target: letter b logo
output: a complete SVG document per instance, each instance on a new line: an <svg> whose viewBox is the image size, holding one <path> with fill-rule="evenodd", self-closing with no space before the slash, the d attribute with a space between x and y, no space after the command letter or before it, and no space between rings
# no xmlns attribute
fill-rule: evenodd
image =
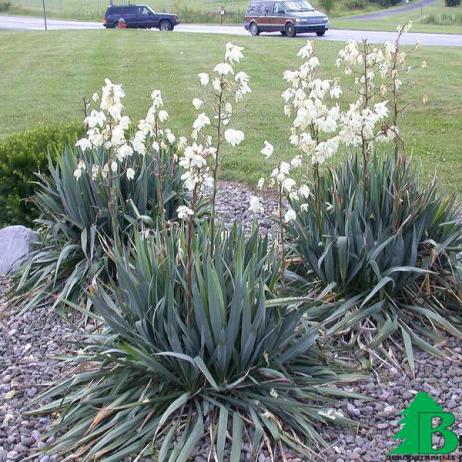
<svg viewBox="0 0 462 462"><path fill-rule="evenodd" d="M458 436L452 431L448 429L450 427L455 423L455 418L453 414L443 412L445 413L419 413L419 454L449 454L453 452L458 448L459 442ZM437 433L441 434L444 440L443 444L441 447L434 449L432 443L432 436ZM433 418L440 418L440 423L435 427L433 427Z"/></svg>
<svg viewBox="0 0 462 462"><path fill-rule="evenodd" d="M394 438L401 440L400 445L389 453L392 455L440 455L449 454L455 452L459 445L459 441L458 436L449 428L455 423L455 418L453 414L445 411L431 396L424 392L418 392L414 399L402 413L401 428ZM443 444L437 448L433 449L433 435L440 435L443 440ZM439 422L435 427L432 419L438 419Z"/></svg>

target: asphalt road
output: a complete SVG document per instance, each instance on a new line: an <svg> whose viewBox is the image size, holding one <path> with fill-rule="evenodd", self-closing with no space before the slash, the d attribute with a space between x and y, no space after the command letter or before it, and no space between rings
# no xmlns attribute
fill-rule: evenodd
<svg viewBox="0 0 462 462"><path fill-rule="evenodd" d="M44 30L44 22L43 18L39 17L0 15L0 29L5 30ZM65 30L72 29L77 30L81 29L85 30L90 29L99 29L103 28L102 23L92 22L61 20L47 19L48 29L57 30Z"/></svg>
<svg viewBox="0 0 462 462"><path fill-rule="evenodd" d="M320 38L313 34L305 34L298 36L318 40L331 40L335 41L360 40L366 38L372 43L381 43L395 39L395 33L391 32L350 30L344 29L333 29L328 31L324 37ZM417 43L424 46L458 46L462 47L462 35L444 34L410 33L402 37L402 44L414 45ZM209 33L216 34L245 35L250 35L242 26L230 26L191 24L181 24L175 28L175 32ZM35 17L7 16L0 15L0 30L44 30L44 23L42 18ZM102 23L91 22L60 20L48 20L48 28L51 30L70 30L103 29ZM282 40L291 40L275 34L268 34L276 37ZM265 35L261 35L260 39L264 39Z"/></svg>

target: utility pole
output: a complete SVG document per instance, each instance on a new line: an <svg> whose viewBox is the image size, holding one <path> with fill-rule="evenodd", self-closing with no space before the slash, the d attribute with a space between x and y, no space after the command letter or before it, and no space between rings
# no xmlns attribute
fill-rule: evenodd
<svg viewBox="0 0 462 462"><path fill-rule="evenodd" d="M43 10L44 23L45 31L47 31L47 22L46 11L45 0L42 0Z"/></svg>

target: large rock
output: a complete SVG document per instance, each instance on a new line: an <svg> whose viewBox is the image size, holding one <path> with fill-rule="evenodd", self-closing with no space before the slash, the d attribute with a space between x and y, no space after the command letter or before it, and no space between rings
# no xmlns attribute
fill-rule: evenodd
<svg viewBox="0 0 462 462"><path fill-rule="evenodd" d="M0 230L0 275L5 275L12 271L16 270L23 261L30 255L32 243L37 241L37 234L31 230L23 226L10 226Z"/></svg>

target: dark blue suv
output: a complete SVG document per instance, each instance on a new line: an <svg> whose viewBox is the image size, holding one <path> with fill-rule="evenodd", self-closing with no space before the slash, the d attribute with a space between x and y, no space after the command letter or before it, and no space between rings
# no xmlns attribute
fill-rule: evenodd
<svg viewBox="0 0 462 462"><path fill-rule="evenodd" d="M109 6L106 12L104 26L107 28L115 28L120 20L127 28L157 28L163 31L171 31L179 22L177 15L165 13L155 13L149 6L143 5L127 5L125 6Z"/></svg>

